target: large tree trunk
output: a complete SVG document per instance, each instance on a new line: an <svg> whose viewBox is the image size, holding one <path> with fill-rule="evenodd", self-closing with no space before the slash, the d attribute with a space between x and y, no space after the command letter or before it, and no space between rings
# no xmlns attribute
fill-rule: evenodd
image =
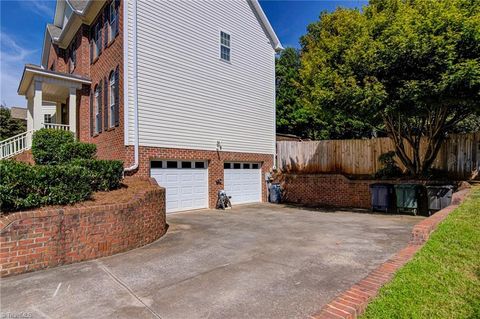
<svg viewBox="0 0 480 319"><path fill-rule="evenodd" d="M435 130L423 130L423 127L410 127L407 122L400 117L395 119L391 116L384 116L384 121L388 136L392 139L395 147L395 151L399 159L405 167L408 174L414 177L418 177L427 175L440 150L441 146L444 141L444 136L442 128ZM425 153L421 154L420 148L422 140L422 130L423 136L427 143ZM418 125L425 126L428 121L423 119L417 122Z"/></svg>

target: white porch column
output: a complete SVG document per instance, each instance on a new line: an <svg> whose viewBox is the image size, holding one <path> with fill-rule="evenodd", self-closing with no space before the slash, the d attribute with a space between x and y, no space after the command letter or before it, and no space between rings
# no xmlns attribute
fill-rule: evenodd
<svg viewBox="0 0 480 319"><path fill-rule="evenodd" d="M42 103L43 98L42 95L42 82L40 81L36 81L34 82L33 103L33 129L36 130L43 128L42 124L44 120L43 116Z"/></svg>
<svg viewBox="0 0 480 319"><path fill-rule="evenodd" d="M63 124L62 121L61 102L56 102L55 120L55 123L58 124Z"/></svg>
<svg viewBox="0 0 480 319"><path fill-rule="evenodd" d="M76 104L76 93L77 89L75 87L71 87L70 89L69 98L69 125L70 131L74 132L76 136L77 129L76 131Z"/></svg>

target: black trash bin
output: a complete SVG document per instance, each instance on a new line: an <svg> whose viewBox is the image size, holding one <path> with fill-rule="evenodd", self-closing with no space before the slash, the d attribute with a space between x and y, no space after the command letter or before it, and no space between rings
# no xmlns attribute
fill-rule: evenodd
<svg viewBox="0 0 480 319"><path fill-rule="evenodd" d="M282 197L280 184L278 183L273 183L270 185L269 192L269 201L272 203L277 203L277 204L281 202L281 197Z"/></svg>
<svg viewBox="0 0 480 319"><path fill-rule="evenodd" d="M426 190L424 185L418 184L398 184L394 186L395 190L396 200L396 211L399 213L411 213L414 215L420 214L424 215L427 213L426 196Z"/></svg>
<svg viewBox="0 0 480 319"><path fill-rule="evenodd" d="M394 190L394 186L391 184L378 183L370 185L372 211L390 212L394 212L395 203L394 202L395 193Z"/></svg>
<svg viewBox="0 0 480 319"><path fill-rule="evenodd" d="M440 186L427 186L428 208L428 212L430 215L437 211L438 211L450 205L452 199L453 191L453 186L449 185L444 185Z"/></svg>

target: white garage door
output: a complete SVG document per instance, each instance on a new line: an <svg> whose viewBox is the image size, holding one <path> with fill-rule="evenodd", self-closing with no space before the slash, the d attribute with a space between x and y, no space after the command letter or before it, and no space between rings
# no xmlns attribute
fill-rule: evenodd
<svg viewBox="0 0 480 319"><path fill-rule="evenodd" d="M163 161L151 161L151 176L156 179L157 183L166 189L166 213L203 208L208 208L208 175L207 162L201 161L186 161L167 160Z"/></svg>
<svg viewBox="0 0 480 319"><path fill-rule="evenodd" d="M237 204L259 202L261 201L261 194L262 184L260 164L258 163L224 163L224 168L225 190L228 196L231 196L231 200L232 204Z"/></svg>

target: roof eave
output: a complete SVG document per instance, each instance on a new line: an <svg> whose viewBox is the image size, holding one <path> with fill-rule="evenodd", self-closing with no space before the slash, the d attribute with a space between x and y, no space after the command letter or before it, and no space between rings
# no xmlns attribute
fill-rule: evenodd
<svg viewBox="0 0 480 319"><path fill-rule="evenodd" d="M273 43L272 44L273 49L277 52L278 52L284 49L281 43L269 21L258 1L259 0L249 0L255 9L262 23Z"/></svg>

